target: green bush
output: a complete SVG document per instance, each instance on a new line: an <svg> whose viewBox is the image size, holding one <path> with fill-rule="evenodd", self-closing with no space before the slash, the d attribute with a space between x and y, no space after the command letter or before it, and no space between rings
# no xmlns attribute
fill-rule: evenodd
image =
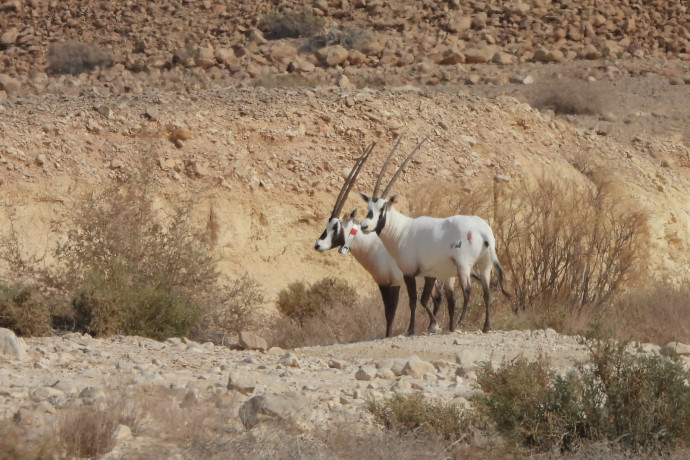
<svg viewBox="0 0 690 460"><path fill-rule="evenodd" d="M384 401L368 400L367 409L373 416L376 423L389 430L393 430L401 434L413 433L420 436L438 437L446 441L455 441L466 436L470 428L469 420L457 405L437 401L429 401L420 393L414 393L407 395L397 393Z"/></svg>
<svg viewBox="0 0 690 460"><path fill-rule="evenodd" d="M610 442L635 453L664 453L675 447L687 447L690 443L690 389L686 382L690 376L677 361L661 357L631 356L625 350L625 345L611 341L599 341L591 349L591 361L565 376L554 373L543 359L530 363L523 359L517 359L495 370L487 363L479 373L478 382L484 392L476 401L479 412L492 420L498 431L521 446L540 451L576 451L583 443Z"/></svg>
<svg viewBox="0 0 690 460"><path fill-rule="evenodd" d="M110 52L102 50L94 44L78 42L70 42L62 44L54 44L49 47L47 58L49 71L58 74L67 74L78 75L86 71L90 71L98 67L110 67L113 63L113 58Z"/></svg>
<svg viewBox="0 0 690 460"><path fill-rule="evenodd" d="M65 240L58 245L55 256L60 263L56 284L66 295L73 307L75 327L96 335L133 334L160 339L197 332L201 335L219 337L229 330L244 327L255 306L263 301L261 293L248 277L234 284L222 286L209 245L190 223L191 203L184 203L164 213L155 208L153 195L146 185L146 178L134 177L85 197L72 210L72 224Z"/></svg>
<svg viewBox="0 0 690 460"><path fill-rule="evenodd" d="M144 336L159 340L188 335L200 316L200 308L175 287L162 284L152 284L150 280L138 279L123 265L117 264L106 273L94 272L88 274L83 285L73 301L77 324L83 325L86 331L95 336L107 336L119 333L123 334Z"/></svg>
<svg viewBox="0 0 690 460"><path fill-rule="evenodd" d="M49 334L51 327L50 312L43 297L37 287L20 284L0 285L0 327L13 330L16 334L24 336L36 336Z"/></svg>
<svg viewBox="0 0 690 460"><path fill-rule="evenodd" d="M275 40L285 38L300 38L309 37L319 32L323 27L325 22L323 18L317 17L310 8L306 7L302 9L282 12L274 11L263 17L259 22L258 26L260 30L264 32L266 38L270 40Z"/></svg>
<svg viewBox="0 0 690 460"><path fill-rule="evenodd" d="M287 288L280 291L278 297L277 306L279 312L303 324L305 319L313 317L321 313L327 305L342 307L351 305L357 301L356 291L348 285L346 281L339 279L326 277L309 287L302 281L292 282Z"/></svg>

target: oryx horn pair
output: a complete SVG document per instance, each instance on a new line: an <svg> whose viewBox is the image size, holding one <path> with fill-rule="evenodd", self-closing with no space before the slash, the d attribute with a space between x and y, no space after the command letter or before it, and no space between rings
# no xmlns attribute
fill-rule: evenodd
<svg viewBox="0 0 690 460"><path fill-rule="evenodd" d="M418 143L414 149L408 155L399 167L384 190L380 198L386 198L392 187L402 171L412 157L419 149L428 138L426 136L422 141ZM383 164L375 185L372 196L372 199L376 200L378 198L377 194L382 180L388 166L403 137L399 137L396 143Z"/></svg>

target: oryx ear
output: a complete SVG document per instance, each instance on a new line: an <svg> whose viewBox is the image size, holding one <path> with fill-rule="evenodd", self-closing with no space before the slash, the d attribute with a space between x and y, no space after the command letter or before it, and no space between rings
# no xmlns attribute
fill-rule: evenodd
<svg viewBox="0 0 690 460"><path fill-rule="evenodd" d="M397 195L392 195L388 200L386 204L388 208L392 207L393 205L397 203Z"/></svg>
<svg viewBox="0 0 690 460"><path fill-rule="evenodd" d="M361 192L359 192L360 195L364 201L368 203L370 200L369 196L368 196L365 194Z"/></svg>
<svg viewBox="0 0 690 460"><path fill-rule="evenodd" d="M357 213L357 209L355 209L350 213L349 217L350 219L354 219L355 218Z"/></svg>

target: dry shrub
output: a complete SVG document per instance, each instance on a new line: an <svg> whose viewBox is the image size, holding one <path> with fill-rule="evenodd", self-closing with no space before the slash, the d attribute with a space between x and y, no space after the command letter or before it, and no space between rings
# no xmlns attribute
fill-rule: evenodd
<svg viewBox="0 0 690 460"><path fill-rule="evenodd" d="M438 437L446 441L454 441L468 437L469 429L469 421L458 406L440 401L427 400L421 393L413 393L406 395L396 393L384 401L368 400L367 411L372 414L376 423L387 429L397 431L402 434L413 434L423 437Z"/></svg>
<svg viewBox="0 0 690 460"><path fill-rule="evenodd" d="M264 334L272 344L285 348L330 344L371 339L381 335L385 330L384 308L378 292L362 297L343 280L326 277L310 287L303 282L295 282L279 293L277 307L281 315L272 319ZM401 321L403 314L395 324L395 330L402 330Z"/></svg>
<svg viewBox="0 0 690 460"><path fill-rule="evenodd" d="M690 445L690 390L686 383L689 375L680 362L661 357L631 356L626 351L626 344L608 340L589 344L591 356L589 361L566 375L560 375L553 371L545 359L529 362L522 358L506 363L496 370L487 362L479 373L478 382L484 392L475 400L478 411L492 420L498 431L521 446L541 452L576 452L582 445L604 442L614 443L633 454L665 454Z"/></svg>
<svg viewBox="0 0 690 460"><path fill-rule="evenodd" d="M65 413L59 424L57 434L69 457L99 457L109 452L115 445L115 431L119 424L119 413L112 407L86 407Z"/></svg>
<svg viewBox="0 0 690 460"><path fill-rule="evenodd" d="M56 255L61 264L55 282L72 302L76 327L95 335L134 334L157 339L187 335L203 324L203 331L218 336L245 327L252 310L263 299L251 279L245 276L237 285L221 286L208 240L194 228L190 221L192 202L182 203L166 213L155 209L153 192L148 188L146 178L134 175L120 184L115 184L85 197L72 210L72 221L65 239L57 246Z"/></svg>
<svg viewBox="0 0 690 460"><path fill-rule="evenodd" d="M607 304L636 273L641 259L645 254L646 216L632 207L621 206L621 200L610 192L605 182L595 182L590 185L579 185L573 181L542 178L533 186L522 185L498 203L494 230L504 252L499 257L509 272L515 299L513 306L516 311L553 304L561 305L568 311L578 310L590 306L599 307Z"/></svg>
<svg viewBox="0 0 690 460"><path fill-rule="evenodd" d="M217 344L227 344L230 336L235 336L241 331L253 328L259 320L257 312L258 307L264 303L265 295L259 284L250 274L246 273L242 277L218 287L216 301L206 305L202 318L194 329L192 335L198 341L211 341Z"/></svg>
<svg viewBox="0 0 690 460"><path fill-rule="evenodd" d="M310 7L305 7L300 10L275 11L268 14L259 21L258 28L264 32L266 38L270 40L276 40L284 38L296 38L309 37L315 34L321 30L325 23L324 19L314 14Z"/></svg>
<svg viewBox="0 0 690 460"><path fill-rule="evenodd" d="M110 67L113 63L113 58L111 53L100 48L96 45L89 43L76 42L74 41L62 44L54 44L49 47L47 59L48 63L48 70L53 73L78 75L86 71L90 71L97 67Z"/></svg>
<svg viewBox="0 0 690 460"><path fill-rule="evenodd" d="M535 320L545 314L556 324L548 326L573 332L571 319L581 322L599 308L609 305L616 294L639 275L642 268L640 262L648 250L645 237L647 233L647 220L644 214L618 197L608 183L594 176L587 184L580 184L572 180L541 178L534 183L520 182L515 185L496 182L491 185L480 185L456 194L441 186L423 187L410 205L411 215L447 216L456 214L479 215L489 222L496 236L498 257L507 273L510 289L513 293L512 308L514 312L535 312Z"/></svg>
<svg viewBox="0 0 690 460"><path fill-rule="evenodd" d="M615 97L610 88L606 87L604 82L590 82L572 79L573 80L562 80L539 83L534 86L529 98L529 102L531 106L540 110L552 110L555 114L590 115L599 115L604 114L611 110Z"/></svg>
<svg viewBox="0 0 690 460"><path fill-rule="evenodd" d="M376 40L376 34L370 30L343 26L332 27L329 33L310 37L300 48L298 52L309 54L313 53L322 48L338 44L349 50L352 49L365 52L370 43Z"/></svg>
<svg viewBox="0 0 690 460"><path fill-rule="evenodd" d="M13 330L16 334L26 336L38 336L50 333L51 327L51 317L47 302L36 286L19 284L0 285L0 327Z"/></svg>

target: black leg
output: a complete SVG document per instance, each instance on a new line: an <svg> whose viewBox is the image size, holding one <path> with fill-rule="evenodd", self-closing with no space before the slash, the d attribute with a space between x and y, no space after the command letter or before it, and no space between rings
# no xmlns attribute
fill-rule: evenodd
<svg viewBox="0 0 690 460"><path fill-rule="evenodd" d="M444 287L448 307L449 323L449 329L451 332L455 331L454 315L456 299L455 300L454 286L450 285Z"/></svg>
<svg viewBox="0 0 690 460"><path fill-rule="evenodd" d="M384 304L386 324L386 337L392 337L392 328L397 306L400 286L387 286L379 285L380 290Z"/></svg>
<svg viewBox="0 0 690 460"><path fill-rule="evenodd" d="M488 332L490 329L490 283L483 280L482 282L483 292L483 296L485 304L486 311L485 316L485 322L483 328L484 333Z"/></svg>
<svg viewBox="0 0 690 460"><path fill-rule="evenodd" d="M429 332L437 332L438 328L436 318L434 314L428 306L428 302L435 284L436 279L431 277L425 277L425 283L422 294L421 299L421 303L427 312L429 316L430 321L428 329Z"/></svg>
<svg viewBox="0 0 690 460"><path fill-rule="evenodd" d="M417 299L416 285L416 281L414 276L409 276L405 275L404 279L408 293L410 313L410 321L407 333L409 335L413 335L415 327L415 315Z"/></svg>
<svg viewBox="0 0 690 460"><path fill-rule="evenodd" d="M439 312L442 301L442 297L441 290L445 287L443 282L437 280L433 287L431 296L434 307L433 311L435 316L437 317Z"/></svg>

